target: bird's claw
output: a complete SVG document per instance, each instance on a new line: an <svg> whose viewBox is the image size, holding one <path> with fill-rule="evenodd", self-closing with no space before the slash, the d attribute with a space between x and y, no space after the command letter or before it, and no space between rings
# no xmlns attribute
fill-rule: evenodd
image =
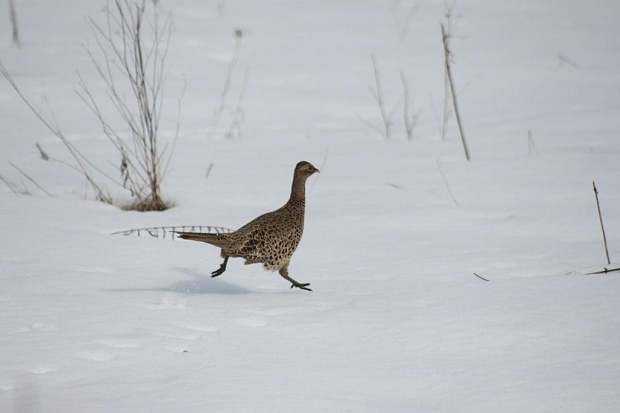
<svg viewBox="0 0 620 413"><path fill-rule="evenodd" d="M298 284L293 283L291 286L291 289L295 288L299 288L308 291L312 291L312 289L306 287L310 285L310 283L296 283Z"/></svg>
<svg viewBox="0 0 620 413"><path fill-rule="evenodd" d="M220 266L220 268L212 272L211 275L212 278L216 277L220 275L225 271L225 267L224 266Z"/></svg>

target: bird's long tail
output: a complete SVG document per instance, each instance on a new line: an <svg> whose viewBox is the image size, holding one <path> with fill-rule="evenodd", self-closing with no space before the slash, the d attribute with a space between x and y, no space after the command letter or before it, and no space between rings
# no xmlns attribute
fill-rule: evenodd
<svg viewBox="0 0 620 413"><path fill-rule="evenodd" d="M225 233L210 233L188 232L174 232L179 238L189 240L204 242L221 248L227 244L229 234Z"/></svg>

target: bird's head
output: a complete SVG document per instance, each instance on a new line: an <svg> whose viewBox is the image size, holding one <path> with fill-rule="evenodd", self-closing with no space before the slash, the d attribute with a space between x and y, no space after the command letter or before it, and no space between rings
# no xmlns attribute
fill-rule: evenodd
<svg viewBox="0 0 620 413"><path fill-rule="evenodd" d="M306 179L307 178L314 174L314 173L321 172L311 164L310 163L305 161L300 161L296 166L295 170L295 174L303 175Z"/></svg>

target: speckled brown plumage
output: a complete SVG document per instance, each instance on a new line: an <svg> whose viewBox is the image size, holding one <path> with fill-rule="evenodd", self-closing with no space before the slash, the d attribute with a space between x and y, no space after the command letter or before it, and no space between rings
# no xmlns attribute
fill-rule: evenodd
<svg viewBox="0 0 620 413"><path fill-rule="evenodd" d="M177 232L178 236L183 239L205 242L221 248L221 256L225 259L218 269L212 272L212 278L221 275L226 269L227 262L230 257L236 257L245 258L245 264L263 263L265 269L271 271L278 271L280 275L291 283L291 288L295 287L310 291L309 283L300 283L291 278L288 273L289 262L299 243L303 234L305 206L305 183L308 177L319 171L308 162L302 161L297 164L294 173L290 197L287 203L279 209L262 215L232 233L211 234L188 232Z"/></svg>

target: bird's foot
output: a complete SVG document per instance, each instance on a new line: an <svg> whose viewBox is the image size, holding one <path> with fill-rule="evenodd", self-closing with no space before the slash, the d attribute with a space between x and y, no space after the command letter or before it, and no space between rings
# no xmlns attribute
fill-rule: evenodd
<svg viewBox="0 0 620 413"><path fill-rule="evenodd" d="M226 267L223 263L218 269L210 273L212 278L217 277L223 273L225 272Z"/></svg>
<svg viewBox="0 0 620 413"><path fill-rule="evenodd" d="M225 272L227 265L227 264L229 257L224 255L224 260L218 269L212 272L211 275L212 278L216 277L220 275Z"/></svg>
<svg viewBox="0 0 620 413"><path fill-rule="evenodd" d="M307 287L311 284L309 283L292 283L291 288L299 288L307 291L311 291L313 290Z"/></svg>

